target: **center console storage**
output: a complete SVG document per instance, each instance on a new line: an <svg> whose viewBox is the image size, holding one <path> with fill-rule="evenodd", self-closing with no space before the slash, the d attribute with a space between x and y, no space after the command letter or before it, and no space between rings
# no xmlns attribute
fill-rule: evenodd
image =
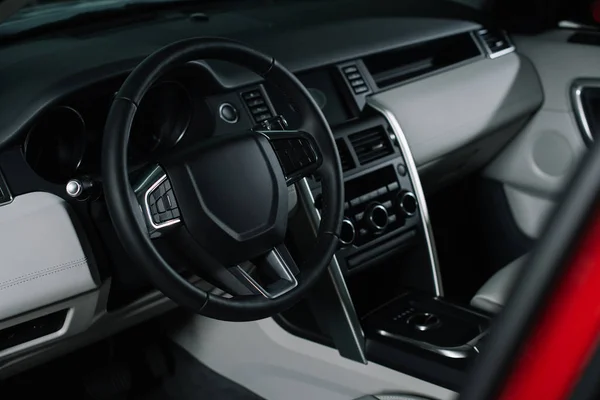
<svg viewBox="0 0 600 400"><path fill-rule="evenodd" d="M368 339L377 340L393 345L398 343L412 345L418 348L446 358L457 359L464 359L475 356L478 352L479 341L486 335L489 324L489 318L469 309L458 306L442 299L415 292L407 292L370 313L362 319L362 325Z"/></svg>
<svg viewBox="0 0 600 400"><path fill-rule="evenodd" d="M368 360L387 367L419 378L454 391L460 392L467 379L468 373L484 346L491 319L477 310L459 305L426 293L411 291L407 291L361 318L361 325L365 333L365 351Z"/></svg>

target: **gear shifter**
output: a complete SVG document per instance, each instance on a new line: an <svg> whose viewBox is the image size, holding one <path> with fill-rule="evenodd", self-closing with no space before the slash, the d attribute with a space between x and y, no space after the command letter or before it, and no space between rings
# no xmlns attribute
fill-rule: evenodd
<svg viewBox="0 0 600 400"><path fill-rule="evenodd" d="M437 315L429 313L423 312L419 312L410 316L407 320L407 324L417 330L422 332L431 330L440 327L442 323L441 319Z"/></svg>

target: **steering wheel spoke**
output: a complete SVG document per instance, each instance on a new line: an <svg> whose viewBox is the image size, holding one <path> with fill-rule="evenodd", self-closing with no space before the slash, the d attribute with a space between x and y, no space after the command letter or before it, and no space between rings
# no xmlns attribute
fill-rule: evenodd
<svg viewBox="0 0 600 400"><path fill-rule="evenodd" d="M269 299L274 299L292 290L298 286L298 279L299 269L285 245L280 244L265 254L252 261L265 281L271 282L267 284L260 283L241 267L237 266L231 269L232 273L237 276L242 283L255 294L261 295Z"/></svg>
<svg viewBox="0 0 600 400"><path fill-rule="evenodd" d="M322 163L322 155L314 138L309 134L303 131L295 130L283 130L275 131L270 130L266 131L257 131L267 137L276 154L283 171L288 186L292 185L303 178L311 175L319 168Z"/></svg>
<svg viewBox="0 0 600 400"><path fill-rule="evenodd" d="M166 173L160 165L155 165L142 172L136 183L133 187L136 198L141 209L148 231L151 235L156 232L181 224L182 219L175 195L169 179Z"/></svg>

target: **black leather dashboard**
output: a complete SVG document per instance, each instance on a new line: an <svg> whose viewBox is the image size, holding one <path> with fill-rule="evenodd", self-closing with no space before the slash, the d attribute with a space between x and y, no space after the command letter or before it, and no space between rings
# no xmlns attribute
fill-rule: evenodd
<svg viewBox="0 0 600 400"><path fill-rule="evenodd" d="M48 36L0 44L0 163L13 194L20 195L39 190L47 190L71 202L87 220L90 213L86 206L69 198L63 190L67 181L82 174L98 175L101 136L111 97L129 71L147 55L167 44L194 36L224 36L242 41L273 56L300 77L307 84L328 94L328 106L323 110L339 139L345 128L359 129L361 123L377 114L373 108L384 109L401 125L423 179L426 190L459 178L488 162L518 131L541 104L542 94L536 73L530 63L515 53L503 53L504 57L495 58L487 54L479 30L483 27L476 22L450 18L462 7L455 4L425 12L416 2L408 1L398 5L375 1L366 8L352 1L296 2L216 13L201 19L183 16L135 23L81 27L62 30ZM243 102L248 91L263 91L270 113L284 113L288 104L267 87L263 89L258 76L226 63L200 60L190 67L193 80L177 79L192 98L191 107L196 111L188 127L196 134L188 139L198 140L206 132L218 133L228 128L247 129L253 126L251 111ZM84 117L86 141L97 143L88 146L88 154L76 176L63 175L57 180L49 179L24 158L22 148L28 132L52 106L71 107ZM234 127L215 114L226 101L243 111ZM346 176L356 175L381 163L380 158L346 169ZM357 93L345 71L358 75L366 90ZM107 222L107 232L100 236L110 238L112 230L104 212L93 220ZM112 265L129 261L122 253L113 251ZM60 124L46 134L61 131ZM416 69L424 66L426 72L415 74ZM422 49L425 43L435 43L433 47ZM371 107L366 105L368 95Z"/></svg>
<svg viewBox="0 0 600 400"><path fill-rule="evenodd" d="M265 23L238 15L222 14L202 24L189 20L180 20L124 27L107 32L82 33L22 43L0 49L0 146L23 135L28 123L42 110L70 92L127 72L148 54L171 42L194 36L225 36L242 41L272 55L294 72L298 72L428 40L477 29L478 25L470 22L419 18L375 18L355 19L293 29L265 29ZM232 88L256 82L258 77L224 63L209 62L209 68L213 70L223 88Z"/></svg>

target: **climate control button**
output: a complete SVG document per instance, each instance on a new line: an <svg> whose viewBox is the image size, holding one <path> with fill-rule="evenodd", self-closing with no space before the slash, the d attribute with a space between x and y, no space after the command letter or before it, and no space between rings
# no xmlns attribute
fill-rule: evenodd
<svg viewBox="0 0 600 400"><path fill-rule="evenodd" d="M389 221L388 218L388 213L385 207L380 203L375 203L368 207L365 213L366 222L371 230L375 232L380 232L384 230L387 226Z"/></svg>
<svg viewBox="0 0 600 400"><path fill-rule="evenodd" d="M347 246L353 243L355 239L356 233L355 227L352 221L346 217L342 222L340 238L341 245Z"/></svg>
<svg viewBox="0 0 600 400"><path fill-rule="evenodd" d="M409 217L415 215L418 210L418 204L415 196L413 192L407 191L402 191L398 196L398 204L401 211L405 216Z"/></svg>

